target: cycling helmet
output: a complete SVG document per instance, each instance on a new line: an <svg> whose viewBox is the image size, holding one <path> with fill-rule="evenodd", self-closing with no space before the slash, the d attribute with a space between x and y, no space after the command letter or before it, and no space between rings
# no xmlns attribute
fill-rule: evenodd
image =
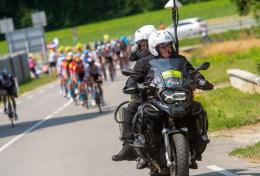
<svg viewBox="0 0 260 176"><path fill-rule="evenodd" d="M6 69L5 69L3 70L2 70L0 78L1 84L6 88L13 86L12 85L12 80L11 82L9 74Z"/></svg>
<svg viewBox="0 0 260 176"><path fill-rule="evenodd" d="M61 45L58 49L59 54L60 53L63 53L64 51L64 47L62 46Z"/></svg>
<svg viewBox="0 0 260 176"><path fill-rule="evenodd" d="M67 46L65 49L65 52L71 52L71 47Z"/></svg>
<svg viewBox="0 0 260 176"><path fill-rule="evenodd" d="M152 25L146 25L138 29L135 33L135 38L134 36L135 40L135 43L137 43L142 40L148 40L150 34L155 31L158 30Z"/></svg>
<svg viewBox="0 0 260 176"><path fill-rule="evenodd" d="M84 50L83 53L85 55L89 55L89 50Z"/></svg>
<svg viewBox="0 0 260 176"><path fill-rule="evenodd" d="M91 58L87 57L85 57L84 60L84 62L89 64L92 60Z"/></svg>
<svg viewBox="0 0 260 176"><path fill-rule="evenodd" d="M154 57L155 55L155 57L159 55L157 46L160 44L165 44L170 43L175 41L175 39L171 33L169 31L165 30L157 30L159 31L152 32L149 37L148 43L149 47L149 50Z"/></svg>
<svg viewBox="0 0 260 176"><path fill-rule="evenodd" d="M71 61L73 57L73 53L72 52L68 52L66 59L69 61Z"/></svg>
<svg viewBox="0 0 260 176"><path fill-rule="evenodd" d="M128 45L130 43L129 39L125 36L122 36L118 39Z"/></svg>
<svg viewBox="0 0 260 176"><path fill-rule="evenodd" d="M80 43L79 42L76 46L76 50L81 50L82 48L82 44Z"/></svg>
<svg viewBox="0 0 260 176"><path fill-rule="evenodd" d="M74 58L76 62L80 62L81 60L81 59L77 54Z"/></svg>
<svg viewBox="0 0 260 176"><path fill-rule="evenodd" d="M110 38L109 34L105 34L103 37L104 42L106 43L110 42Z"/></svg>
<svg viewBox="0 0 260 176"><path fill-rule="evenodd" d="M5 79L6 81L6 78L7 80L9 75L6 69L3 69L1 73L1 74L4 80Z"/></svg>

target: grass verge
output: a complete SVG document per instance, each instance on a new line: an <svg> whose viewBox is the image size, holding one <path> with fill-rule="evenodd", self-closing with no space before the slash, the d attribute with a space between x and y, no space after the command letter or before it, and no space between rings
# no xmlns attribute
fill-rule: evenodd
<svg viewBox="0 0 260 176"><path fill-rule="evenodd" d="M256 27L252 27L252 28L240 30L231 30L226 32L214 34L210 34L210 38L211 38L213 43L216 42L223 42L232 40L236 40L252 38L259 38L260 36L260 29ZM192 38L180 40L180 45L181 47L193 45L201 44L201 37L194 37L196 38Z"/></svg>
<svg viewBox="0 0 260 176"><path fill-rule="evenodd" d="M236 156L247 159L252 162L259 163L260 163L260 142L259 142L254 145L247 146L243 148L237 148L230 153L231 156Z"/></svg>
<svg viewBox="0 0 260 176"><path fill-rule="evenodd" d="M209 122L209 131L213 131L230 128L242 126L255 123L260 122L259 116L260 114L260 95L256 94L257 95L251 95L240 91L236 89L231 87L226 87L228 88L223 88L201 93L196 98L196 100L202 103L208 114Z"/></svg>
<svg viewBox="0 0 260 176"><path fill-rule="evenodd" d="M21 83L20 82L19 89L19 93L20 95L26 92L31 91L45 84L52 82L57 79L57 76L55 75L42 75L37 79L32 79L25 81Z"/></svg>
<svg viewBox="0 0 260 176"><path fill-rule="evenodd" d="M247 50L242 52L238 52L230 54L223 54L219 53L205 58L201 58L191 59L191 63L195 66L197 66L202 63L208 61L206 62L210 62L211 66L208 70L204 71L202 71L202 73L206 78L206 79L215 84L218 83L225 82L229 80L229 78L227 74L227 70L233 68L235 68L245 70L253 73L257 73L257 71L256 60L260 60L260 47L255 47L257 48L251 48Z"/></svg>

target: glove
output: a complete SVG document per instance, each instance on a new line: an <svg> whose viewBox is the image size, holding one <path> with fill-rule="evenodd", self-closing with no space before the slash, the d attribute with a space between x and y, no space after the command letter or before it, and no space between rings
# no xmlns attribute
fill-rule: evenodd
<svg viewBox="0 0 260 176"><path fill-rule="evenodd" d="M128 94L134 94L138 93L139 89L138 85L135 81L130 78L129 77L124 88L123 89L123 93Z"/></svg>
<svg viewBox="0 0 260 176"><path fill-rule="evenodd" d="M137 61L138 59L137 52L139 49L137 45L136 45L132 51L129 58L130 61Z"/></svg>
<svg viewBox="0 0 260 176"><path fill-rule="evenodd" d="M200 78L197 80L197 82L198 88L204 90L211 90L215 87L213 85L204 79Z"/></svg>

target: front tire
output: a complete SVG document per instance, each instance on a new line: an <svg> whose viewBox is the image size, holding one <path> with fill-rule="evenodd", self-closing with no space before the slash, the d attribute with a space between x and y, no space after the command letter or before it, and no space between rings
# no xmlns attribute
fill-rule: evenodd
<svg viewBox="0 0 260 176"><path fill-rule="evenodd" d="M187 141L185 135L181 133L177 133L172 136L173 158L174 157L175 164L175 168L171 168L170 171L170 175L173 176L189 176L189 153Z"/></svg>

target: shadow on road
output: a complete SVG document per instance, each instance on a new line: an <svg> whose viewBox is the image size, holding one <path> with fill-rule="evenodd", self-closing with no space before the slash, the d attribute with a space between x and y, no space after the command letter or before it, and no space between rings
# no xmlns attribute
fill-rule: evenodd
<svg viewBox="0 0 260 176"><path fill-rule="evenodd" d="M68 116L55 117L50 119L46 121L30 132L32 132L36 131L40 129L56 126L61 125L78 122L81 121L90 120L95 118L99 118L105 116L105 115L113 113L115 109L115 107L104 107L102 113L98 112L93 112L81 114L76 115ZM23 122L16 124L17 125L13 128L12 129L10 125L0 125L0 138L2 138L10 136L18 135L25 132L27 130L33 126L41 121L42 120L37 120L33 121Z"/></svg>
<svg viewBox="0 0 260 176"><path fill-rule="evenodd" d="M244 176L242 175L249 176L260 176L260 173L253 173L247 169L227 169L225 170L235 175ZM226 174L221 174L221 172L208 172L210 173L201 174L193 175L196 176L219 176L228 175Z"/></svg>

